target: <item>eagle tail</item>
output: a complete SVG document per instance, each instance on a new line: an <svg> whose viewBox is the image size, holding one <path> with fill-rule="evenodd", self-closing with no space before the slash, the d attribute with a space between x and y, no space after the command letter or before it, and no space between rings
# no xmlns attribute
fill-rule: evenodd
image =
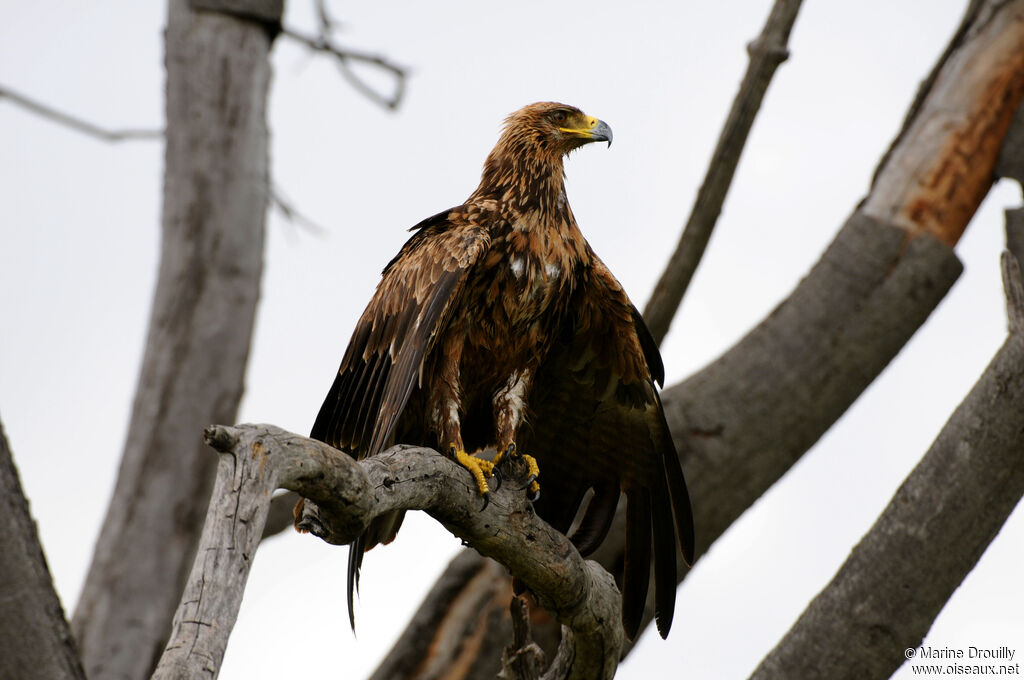
<svg viewBox="0 0 1024 680"><path fill-rule="evenodd" d="M355 634L354 601L354 594L358 592L359 579L361 566L365 551L364 547L365 543L365 532L351 543L349 548L349 552L347 576L347 589L346 593L348 614L351 628Z"/></svg>
<svg viewBox="0 0 1024 680"><path fill-rule="evenodd" d="M350 544L347 575L347 587L346 592L348 611L351 628L355 633L354 606L354 598L358 591L361 566L365 552L380 544L387 544L394 540L404 520L405 511L393 511L377 517L372 521L366 531Z"/></svg>

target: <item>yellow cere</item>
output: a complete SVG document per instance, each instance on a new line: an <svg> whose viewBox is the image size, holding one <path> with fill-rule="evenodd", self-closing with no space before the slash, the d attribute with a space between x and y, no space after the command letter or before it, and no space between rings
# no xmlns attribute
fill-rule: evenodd
<svg viewBox="0 0 1024 680"><path fill-rule="evenodd" d="M599 121L596 117L586 116L583 118L584 128L557 128L563 132L585 135L589 134L589 131L596 127Z"/></svg>

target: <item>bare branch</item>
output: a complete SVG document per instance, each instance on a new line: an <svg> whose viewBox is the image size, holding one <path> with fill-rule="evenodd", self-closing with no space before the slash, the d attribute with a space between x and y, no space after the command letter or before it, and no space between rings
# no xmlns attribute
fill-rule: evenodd
<svg viewBox="0 0 1024 680"><path fill-rule="evenodd" d="M325 53L334 57L340 72L350 84L375 103L389 110L396 110L404 97L407 75L406 70L381 56L338 46L333 42L330 33L335 24L326 13L322 3L320 7L320 33L316 36L310 36L286 26L282 28L282 35L302 44L312 50ZM352 70L351 62L367 64L390 74L394 80L394 90L390 95L384 94L375 89Z"/></svg>
<svg viewBox="0 0 1024 680"><path fill-rule="evenodd" d="M1014 0L989 0L973 5L956 36L963 40L947 48L945 61L934 70L928 91L919 94L913 119L908 121L877 171L871 190L861 207L864 213L902 228L912 235L927 233L950 246L956 244L992 184L999 156L1024 92L1024 3Z"/></svg>
<svg viewBox="0 0 1024 680"><path fill-rule="evenodd" d="M0 85L0 98L7 98L13 103L53 122L107 142L115 142L137 140L154 140L163 138L163 131L156 129L107 129L61 111L23 95L4 85Z"/></svg>
<svg viewBox="0 0 1024 680"><path fill-rule="evenodd" d="M106 142L116 142L163 139L164 131L156 129L127 129L117 130L106 129L22 95L5 86L0 85L0 98L6 97L16 104L48 120ZM271 205L278 209L287 220L306 229L312 233L319 235L325 233L327 229L298 210L290 201L285 198L280 188L275 185L271 188L270 199Z"/></svg>
<svg viewBox="0 0 1024 680"><path fill-rule="evenodd" d="M289 488L308 499L300 525L312 528L318 536L331 543L346 543L360 534L374 516L396 509L423 509L476 550L501 562L531 590L540 605L564 624L563 635L573 641L565 653L574 656L566 678L610 678L614 673L623 641L618 591L611 576L596 563L582 560L570 541L537 517L521 490L508 483L493 493L491 503L481 511L479 495L470 477L454 462L430 449L400 446L362 462L321 443L267 425L234 427L212 426L206 430L207 443L223 452L198 554L174 622L173 635L154 678L190 678L219 667L240 604L244 584L268 514L270 493L277 487Z"/></svg>
<svg viewBox="0 0 1024 680"><path fill-rule="evenodd" d="M0 552L0 634L0 677L24 680L85 680L85 674L58 597L53 587L51 576L3 429L0 423L0 544L3 548Z"/></svg>
<svg viewBox="0 0 1024 680"><path fill-rule="evenodd" d="M539 680L545 664L545 656L539 646L533 641L530 633L529 610L525 601L519 597L513 597L510 606L513 635L513 643L505 649L502 656L502 669L498 676L499 680Z"/></svg>
<svg viewBox="0 0 1024 680"><path fill-rule="evenodd" d="M289 200L285 198L281 190L276 184L271 187L269 198L271 205L279 210L286 220L292 223L304 228L314 235L321 236L329 231L328 229L299 211Z"/></svg>
<svg viewBox="0 0 1024 680"><path fill-rule="evenodd" d="M761 34L747 46L750 62L727 118L680 240L653 292L643 314L654 338L659 344L664 338L701 259L721 211L748 135L775 70L788 56L787 43L802 0L776 0Z"/></svg>
<svg viewBox="0 0 1024 680"><path fill-rule="evenodd" d="M1012 334L1018 334L1024 331L1024 285L1022 285L1021 267L1018 258L1009 251L1004 251L1001 256L1001 271L1006 301L1008 324L1008 331Z"/></svg>
<svg viewBox="0 0 1024 680"><path fill-rule="evenodd" d="M924 458L909 475L877 522L853 551L830 584L811 603L793 627L751 676L760 680L775 678L887 679L917 648L943 606L972 568L1024 494L1024 427L1024 336L1017 325L973 389L952 416ZM1007 295L1012 317L1021 313L1020 300L1009 299L1020 293L1019 267L1014 268L1017 292ZM1016 259L1004 252L1004 273L1008 262Z"/></svg>

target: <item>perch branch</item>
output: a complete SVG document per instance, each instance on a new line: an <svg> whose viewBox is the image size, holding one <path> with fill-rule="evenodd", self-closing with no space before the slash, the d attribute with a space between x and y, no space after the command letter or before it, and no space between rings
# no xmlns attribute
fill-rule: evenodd
<svg viewBox="0 0 1024 680"><path fill-rule="evenodd" d="M278 487L288 488L308 499L299 525L332 544L348 543L362 532L374 516L396 509L423 509L476 550L501 562L529 588L540 605L563 624L563 637L571 640L562 653L572 657L571 665L556 658L552 666L570 668L568 678L611 678L615 671L623 642L619 595L611 576L596 563L583 560L568 539L538 518L520 490L510 483L493 492L491 503L481 511L479 495L469 476L454 462L429 449L401 446L361 462L321 443L267 425L234 427L212 426L206 430L206 441L223 454L197 557L175 618L170 642L153 678L191 678L213 673L220 664L240 604L246 578L269 512L271 492Z"/></svg>
<svg viewBox="0 0 1024 680"><path fill-rule="evenodd" d="M856 547L830 584L816 597L776 648L764 659L751 677L760 680L779 678L887 679L908 657L905 650L917 648L943 606L982 555L1024 493L1024 372L1024 331L1013 322L1024 314L1019 267L1015 257L1004 251L1002 269L1012 332L965 400L959 406L920 463L911 472L877 522Z"/></svg>
<svg viewBox="0 0 1024 680"><path fill-rule="evenodd" d="M750 62L723 128L680 240L653 292L643 314L654 338L659 344L663 340L702 257L720 213L749 133L775 71L788 56L787 43L802 0L776 0L761 34L747 46Z"/></svg>

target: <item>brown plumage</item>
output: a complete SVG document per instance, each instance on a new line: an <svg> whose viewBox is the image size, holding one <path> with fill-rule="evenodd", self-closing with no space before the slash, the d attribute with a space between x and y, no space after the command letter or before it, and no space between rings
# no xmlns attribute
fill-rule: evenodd
<svg viewBox="0 0 1024 680"><path fill-rule="evenodd" d="M671 624L675 599L677 539L688 562L693 556L693 527L686 487L654 383L664 380L658 349L626 293L580 234L564 192L563 157L589 141L612 141L609 126L571 106L537 102L509 116L499 141L486 160L480 185L464 204L424 220L385 270L376 292L360 319L310 435L362 459L397 443L418 444L446 452L472 452L488 447L531 454L540 465L543 494L534 504L538 514L560 531L568 532L589 488L595 493L572 539L585 555L605 538L621 492L627 496L627 539L623 579L623 626L632 639L639 629L646 599L653 545L658 630L665 637ZM394 538L403 517L397 513L378 518L350 550L348 582L349 611L364 551Z"/></svg>

